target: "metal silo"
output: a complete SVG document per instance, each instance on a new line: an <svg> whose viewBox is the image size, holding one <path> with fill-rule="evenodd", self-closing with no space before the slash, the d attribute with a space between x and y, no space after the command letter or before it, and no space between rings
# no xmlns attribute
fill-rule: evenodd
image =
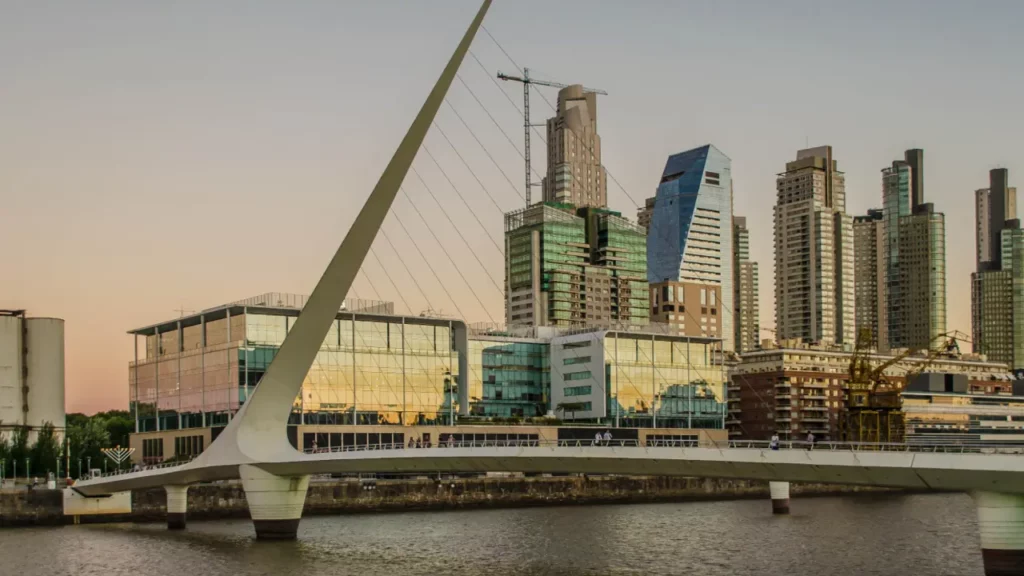
<svg viewBox="0 0 1024 576"><path fill-rule="evenodd" d="M51 423L61 432L65 426L65 365L64 342L64 320L55 318L26 318L27 363L28 369L25 381L28 388L26 396L28 407L26 423L35 432L46 423Z"/></svg>

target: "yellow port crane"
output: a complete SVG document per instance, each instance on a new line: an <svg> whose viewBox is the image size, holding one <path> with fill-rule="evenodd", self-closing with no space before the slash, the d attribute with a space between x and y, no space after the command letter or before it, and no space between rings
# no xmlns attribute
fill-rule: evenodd
<svg viewBox="0 0 1024 576"><path fill-rule="evenodd" d="M869 328L859 333L849 367L848 398L844 417L841 422L842 436L846 441L880 443L899 443L905 440L905 424L902 409L902 385L886 378L885 370L915 354L918 350L910 349L903 350L873 368L870 361L872 334ZM937 359L942 356L955 358L961 356L958 341L970 342L969 338L958 330L936 335L929 343L928 353L922 361L904 375L905 382L925 370ZM945 339L942 345L932 346L941 339Z"/></svg>

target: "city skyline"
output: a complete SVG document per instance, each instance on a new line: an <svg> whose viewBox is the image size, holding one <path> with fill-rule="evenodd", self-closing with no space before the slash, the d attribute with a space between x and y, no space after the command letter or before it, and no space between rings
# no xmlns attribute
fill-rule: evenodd
<svg viewBox="0 0 1024 576"><path fill-rule="evenodd" d="M436 73L436 56L444 52L444 15L466 10L466 2L431 6L348 6L295 10L256 5L243 18L249 26L231 27L228 11L162 8L159 17L123 9L106 21L75 16L80 8L20 7L0 27L0 70L19 81L0 97L0 109L20 111L0 137L1 244L19 248L0 255L2 306L67 319L68 409L91 411L124 404L124 359L130 357L129 328L165 318L172 308L198 309L260 291L307 292L337 235L348 227L367 180L385 161L394 133L411 115L419 94L403 94L400 88ZM1014 19L1010 13L995 23L953 3L925 3L930 30L911 32L916 45L901 54L884 30L917 12L910 3L893 7L893 23L875 23L867 34L831 30L819 54L795 53L756 34L763 50L753 50L749 20L770 24L788 18L825 19L825 12L734 5L711 8L598 6L593 10L528 3L496 6L490 30L521 65L538 66L547 77L602 86L611 94L600 99L603 162L636 203L652 195L665 156L710 140L732 157L737 213L749 216L752 257L771 278L771 225L763 216L773 203L774 174L799 148L831 143L847 177L849 215L862 214L879 203L877 169L911 147L929 152L928 198L949 215L969 212L989 169L1000 166L1021 174L1020 115L1012 114L1022 94L1021 81L1011 78L1002 90L984 94L970 88L1013 60L1012 33L993 33ZM597 38L566 38L558 32L526 43L516 31L538 9L584 17L583 24L605 34L633 23L655 28L687 17L720 35L719 19L744 15L727 33L730 49L713 57L725 65L706 80L723 86L721 91L686 95L682 106L665 107L683 96L654 71L673 60L655 58L659 51L697 48L708 36L696 24L691 38L672 45L648 32L625 54L616 55ZM828 103L836 116L798 115L799 107L815 107L795 87L779 86L780 96L764 95L756 86L792 66L786 59L834 59L853 79L838 71L833 79L853 94ZM973 222L947 225L949 328L970 332L970 276L975 258ZM869 86L887 82L902 61L928 54L914 88L876 96ZM500 239L501 214L489 214L481 231L446 189L453 215L485 252L487 234ZM370 66L347 54L383 30L390 45ZM491 74L510 65L483 34L474 47ZM494 91L488 102L502 126L515 136L522 123ZM485 180L506 211L522 204L496 171ZM428 219L443 218L412 174L405 184ZM385 299L402 302L374 261L367 272ZM614 181L608 190L610 208L632 216L634 207ZM434 132L427 143L450 172L460 165ZM773 326L774 298L766 280L761 287L762 326ZM416 164L439 194L445 180L422 153ZM521 161L507 148L497 159L517 184ZM853 22L866 22L871 5L836 8ZM475 91L495 90L479 69L464 72ZM431 35L393 22L434 22L432 11L442 12ZM307 262L288 258L296 246L323 245ZM413 248L391 219L384 225L402 251ZM486 310L500 317L501 294L484 295ZM483 296L488 280L478 269L468 279ZM447 313L455 313L436 286L427 290ZM407 204L395 208L400 217L415 225L415 211ZM968 55L951 49L951 36L973 45ZM373 290L362 277L353 296L373 298ZM497 150L503 136L492 127L485 142ZM280 30L289 40L267 43L266 30ZM488 120L479 113L466 119L482 132ZM452 175L463 192L472 189L472 178ZM386 262L391 251L380 238L375 245ZM379 106L380 91L393 96L386 111ZM478 194L472 205L483 212L489 200ZM447 230L441 240L455 247L460 239ZM442 128L460 127L448 110ZM667 12L664 23L651 21L652 10ZM640 106L668 114L647 119ZM471 300L468 290L454 286L456 298ZM466 320L488 320L479 307ZM473 104L467 95L459 94L460 109ZM599 52L584 56L573 42ZM1008 2L1004 11L1019 14L1020 7ZM307 226L295 227L316 206ZM631 67L628 57L651 64ZM554 17L541 28L558 29Z"/></svg>

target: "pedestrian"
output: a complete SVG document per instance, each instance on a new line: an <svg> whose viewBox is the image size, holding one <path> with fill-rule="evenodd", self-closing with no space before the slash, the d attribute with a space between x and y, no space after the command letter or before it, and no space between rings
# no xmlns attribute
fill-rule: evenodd
<svg viewBox="0 0 1024 576"><path fill-rule="evenodd" d="M408 445L408 448L415 448L415 439L414 437L410 437Z"/></svg>
<svg viewBox="0 0 1024 576"><path fill-rule="evenodd" d="M592 445L599 446L602 444L602 439L603 439L602 435L599 430L595 435L594 444Z"/></svg>
<svg viewBox="0 0 1024 576"><path fill-rule="evenodd" d="M813 433L814 432L808 431L807 439L806 440L808 445L807 450L809 451L813 449L815 440L815 437Z"/></svg>
<svg viewBox="0 0 1024 576"><path fill-rule="evenodd" d="M422 440L419 438L417 438L416 441L416 448L422 448Z"/></svg>
<svg viewBox="0 0 1024 576"><path fill-rule="evenodd" d="M779 450L779 446L780 440L777 432L773 434L770 440L770 449L774 451Z"/></svg>
<svg viewBox="0 0 1024 576"><path fill-rule="evenodd" d="M453 434L449 434L447 440L447 446L450 448L454 447L454 436Z"/></svg>
<svg viewBox="0 0 1024 576"><path fill-rule="evenodd" d="M612 435L609 430L606 430L603 435L603 439L605 442L605 444L610 446L611 444L612 439Z"/></svg>

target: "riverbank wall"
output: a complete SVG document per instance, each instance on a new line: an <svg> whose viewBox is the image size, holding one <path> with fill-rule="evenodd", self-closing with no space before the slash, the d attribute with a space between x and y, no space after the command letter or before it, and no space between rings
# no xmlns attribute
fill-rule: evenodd
<svg viewBox="0 0 1024 576"><path fill-rule="evenodd" d="M441 481L421 479L363 481L353 480L314 481L310 484L306 499L304 515L372 513L423 510L446 510L571 505L585 505L769 498L767 482L723 479L702 479L675 477L569 476L561 477L462 478ZM63 498L61 490L0 490L0 527L55 525L70 523L72 519L63 515ZM193 485L188 491L188 517L194 520L248 517L248 508L243 488L239 482ZM132 513L128 515L83 517L82 522L164 521L166 517L166 495L163 488L132 492ZM892 489L838 485L792 483L792 497L871 492L892 492Z"/></svg>

